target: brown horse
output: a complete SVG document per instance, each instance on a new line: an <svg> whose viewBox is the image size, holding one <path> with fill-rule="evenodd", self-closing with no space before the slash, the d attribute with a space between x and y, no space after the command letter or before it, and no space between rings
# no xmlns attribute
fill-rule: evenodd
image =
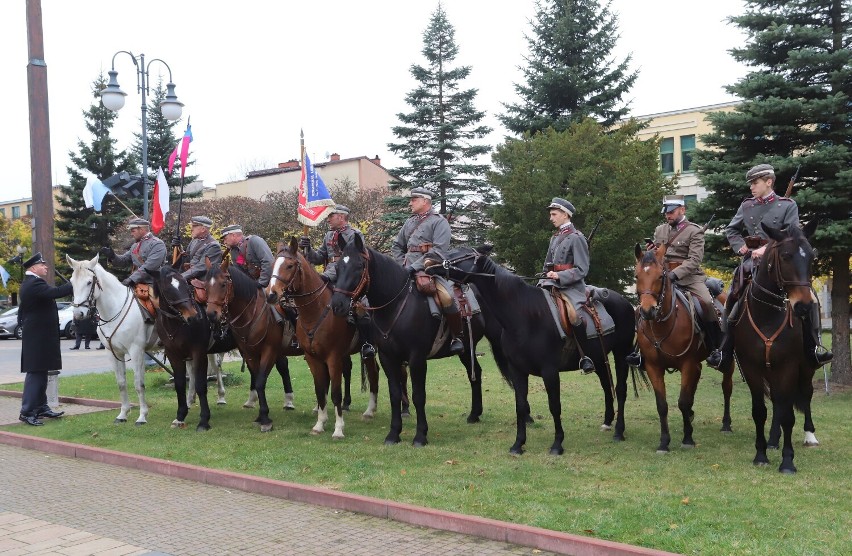
<svg viewBox="0 0 852 556"><path fill-rule="evenodd" d="M815 255L807 239L815 231L816 223L812 221L802 230L795 226L782 230L761 226L770 239L752 280L741 295L735 322L729 324L730 333L734 334L735 354L752 395L752 415L756 431L754 465L768 465L765 425L767 412L764 396L769 396L773 406L773 423L778 422L783 434L782 460L778 470L783 473L796 473L791 435L795 420L794 407L802 411L808 411L813 391L812 381L816 366L807 359L804 352L804 336L810 332L803 328L802 317L808 314L813 302L811 291L811 268Z"/></svg>
<svg viewBox="0 0 852 556"><path fill-rule="evenodd" d="M236 339L240 351L250 372L253 388L256 392L259 404L259 414L256 422L260 423L260 432L269 432L273 427L265 392L266 382L271 369L281 355L301 355L301 351L290 347L294 331L277 322L266 302L265 295L257 282L239 268L231 269L227 258L220 266L214 266L207 262L208 271L205 277L207 293L207 315L211 321L221 320L223 326L229 327Z"/></svg>
<svg viewBox="0 0 852 556"><path fill-rule="evenodd" d="M692 307L681 298L677 298L672 282L668 279L664 262L666 248L665 244L654 250L643 251L637 243L635 247L636 267L636 290L639 300L637 327L637 342L643 358L645 371L648 375L654 389L661 431L658 453L668 453L671 438L668 423L668 405L666 397L665 375L666 369L678 369L682 378L678 406L682 414L684 424L683 447L694 447L693 432L693 409L694 397L701 374L701 362L708 356L708 350L696 329ZM731 429L730 404L733 366L723 374L724 413L722 431L728 433Z"/></svg>
<svg viewBox="0 0 852 556"><path fill-rule="evenodd" d="M318 419L311 432L316 435L322 433L328 417L326 396L331 385L331 399L335 409L336 421L332 439L344 438L342 379L346 366L351 371L351 354L359 352L359 343L355 341L355 328L347 323L346 318L334 315L331 309L333 286L322 277L298 250L298 241L293 237L288 247L279 243L270 283L266 290L267 300L270 304L275 304L281 299L291 299L297 308L299 316L296 322L296 335L305 353L305 358L313 376L318 409L317 414ZM378 370L375 359L365 360L370 387L370 401L363 417L369 419L374 417L377 404L378 382Z"/></svg>

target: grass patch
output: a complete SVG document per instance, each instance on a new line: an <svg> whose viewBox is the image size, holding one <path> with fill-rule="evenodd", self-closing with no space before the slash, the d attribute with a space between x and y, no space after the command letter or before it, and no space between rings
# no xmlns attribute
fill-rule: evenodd
<svg viewBox="0 0 852 556"><path fill-rule="evenodd" d="M252 422L257 412L240 407L248 395L248 375L240 373L238 363L225 364L232 386L227 392L228 406L212 406L211 432L196 433L198 406L191 408L186 431L169 429L177 405L166 373L146 373L150 409L148 426L134 427L135 409L128 424L112 424L118 410L62 418L40 428L6 427L17 432L344 491L688 554L839 554L847 552L852 540L852 492L848 476L852 450L848 413L852 390L823 394L821 371L815 378L813 412L821 447L802 448L802 418L798 413L794 437L798 475L786 477L776 471L781 455L770 452L770 468L752 467L754 435L748 390L737 376L732 403L734 434L720 435L722 408L720 374L706 369L696 395L695 450L681 449L682 423L676 404L680 375L667 375L672 453L658 456L659 424L652 392L642 391L638 400L630 392L626 412L626 443L612 443L611 432L599 431L603 411L602 394L596 377L564 372L561 377L566 453L558 458L547 454L554 432L541 380L530 379L530 402L536 423L529 428L525 455L514 458L507 452L515 436L514 397L487 355L483 381L485 411L481 424L466 424L470 395L464 371L457 360L430 361L427 390L427 412L430 444L424 450L411 447L415 418L405 418L402 445L383 446L389 422L386 384L382 381L377 419L370 423L360 419L368 398L353 385L353 410L346 414L346 439L332 442L333 416L320 437L308 434L315 422L312 380L303 360L290 359L297 411L284 412L281 383L273 371L268 392L275 430L263 435ZM60 395L118 400L115 378L108 373L61 378Z"/></svg>

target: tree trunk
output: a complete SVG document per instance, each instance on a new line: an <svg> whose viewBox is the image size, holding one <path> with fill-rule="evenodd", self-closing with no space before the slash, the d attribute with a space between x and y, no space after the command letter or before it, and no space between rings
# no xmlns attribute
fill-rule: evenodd
<svg viewBox="0 0 852 556"><path fill-rule="evenodd" d="M832 347L834 358L831 364L831 377L833 382L847 385L852 384L852 361L850 357L850 334L849 317L850 274L848 253L833 254L831 263L832 281L831 295Z"/></svg>

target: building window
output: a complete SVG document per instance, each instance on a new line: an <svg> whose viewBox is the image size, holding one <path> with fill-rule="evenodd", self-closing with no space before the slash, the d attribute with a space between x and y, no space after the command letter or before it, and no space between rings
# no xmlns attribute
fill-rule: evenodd
<svg viewBox="0 0 852 556"><path fill-rule="evenodd" d="M674 138L663 138L660 144L660 152L661 168L662 172L668 174L674 172Z"/></svg>
<svg viewBox="0 0 852 556"><path fill-rule="evenodd" d="M694 203L697 203L698 197L697 195L686 195L685 194L684 199L686 206L690 206Z"/></svg>
<svg viewBox="0 0 852 556"><path fill-rule="evenodd" d="M0 208L0 217L5 218L6 216L6 209L4 208Z"/></svg>
<svg viewBox="0 0 852 556"><path fill-rule="evenodd" d="M12 218L15 219L20 218L20 206L13 206L12 209Z"/></svg>
<svg viewBox="0 0 852 556"><path fill-rule="evenodd" d="M691 167L693 155L693 151L695 150L695 135L680 136L681 160L682 172L695 172Z"/></svg>
<svg viewBox="0 0 852 556"><path fill-rule="evenodd" d="M26 207L26 214L28 215L32 215L32 204L27 204Z"/></svg>

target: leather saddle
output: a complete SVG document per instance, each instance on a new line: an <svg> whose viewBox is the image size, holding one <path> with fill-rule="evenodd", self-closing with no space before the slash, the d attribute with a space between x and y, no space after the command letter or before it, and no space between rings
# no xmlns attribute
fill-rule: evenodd
<svg viewBox="0 0 852 556"><path fill-rule="evenodd" d="M206 283L199 279L195 278L190 281L190 284L193 288L193 292L195 299L199 304L206 305L207 299L207 294Z"/></svg>
<svg viewBox="0 0 852 556"><path fill-rule="evenodd" d="M143 312L143 316L146 321L153 321L156 317L156 308L151 297L150 284L140 283L134 286L133 290L135 299L140 308Z"/></svg>

